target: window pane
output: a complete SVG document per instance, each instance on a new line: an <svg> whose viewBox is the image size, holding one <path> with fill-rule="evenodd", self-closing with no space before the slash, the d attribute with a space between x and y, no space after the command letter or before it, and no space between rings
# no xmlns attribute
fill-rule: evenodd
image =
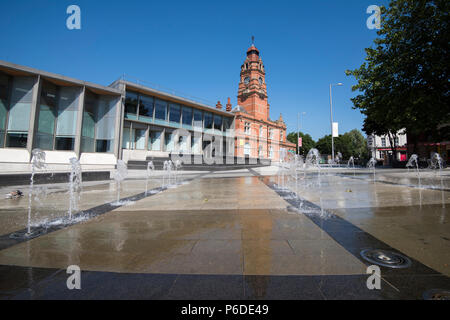
<svg viewBox="0 0 450 320"><path fill-rule="evenodd" d="M5 74L0 73L0 147L3 147L3 136L6 125L7 103L9 87L9 82L8 84L9 79L8 76L4 75Z"/></svg>
<svg viewBox="0 0 450 320"><path fill-rule="evenodd" d="M180 106L175 104L170 104L170 110L169 117L170 117L169 121L172 122L179 124L180 122L181 115Z"/></svg>
<svg viewBox="0 0 450 320"><path fill-rule="evenodd" d="M98 101L97 115L96 120L96 139L103 140L113 140L115 136L116 103L118 102L117 98L101 97Z"/></svg>
<svg viewBox="0 0 450 320"><path fill-rule="evenodd" d="M201 138L199 137L194 137L194 135L192 135L191 138L192 153L199 154L201 153Z"/></svg>
<svg viewBox="0 0 450 320"><path fill-rule="evenodd" d="M113 140L96 140L96 152L113 152Z"/></svg>
<svg viewBox="0 0 450 320"><path fill-rule="evenodd" d="M81 152L94 152L94 145L95 139L88 137L81 137Z"/></svg>
<svg viewBox="0 0 450 320"><path fill-rule="evenodd" d="M131 149L130 138L130 128L123 128L122 148L125 149Z"/></svg>
<svg viewBox="0 0 450 320"><path fill-rule="evenodd" d="M217 115L214 115L214 129L218 130L222 130L222 117Z"/></svg>
<svg viewBox="0 0 450 320"><path fill-rule="evenodd" d="M225 118L224 116L223 121L223 128L225 132L227 129L231 129L231 127L232 119L230 118Z"/></svg>
<svg viewBox="0 0 450 320"><path fill-rule="evenodd" d="M146 95L142 95L140 96L139 109L139 113L140 117L142 117L150 119L150 120L153 119L153 105L154 101L152 97L144 96Z"/></svg>
<svg viewBox="0 0 450 320"><path fill-rule="evenodd" d="M7 105L7 101L5 100L0 99L0 132L4 132L6 124ZM0 137L0 144L1 144L3 140L2 141Z"/></svg>
<svg viewBox="0 0 450 320"><path fill-rule="evenodd" d="M135 149L140 150L144 150L145 148L145 138L146 130L140 129L136 129L135 132Z"/></svg>
<svg viewBox="0 0 450 320"><path fill-rule="evenodd" d="M194 110L194 127L199 128L203 128L203 115L202 111L198 110Z"/></svg>
<svg viewBox="0 0 450 320"><path fill-rule="evenodd" d="M67 137L56 137L55 142L55 150L64 150L69 151L74 150L75 138Z"/></svg>
<svg viewBox="0 0 450 320"><path fill-rule="evenodd" d="M184 154L186 153L190 153L190 151L188 147L188 140L192 139L189 137L191 136L181 136L180 134L179 139L179 152Z"/></svg>
<svg viewBox="0 0 450 320"><path fill-rule="evenodd" d="M174 149L174 139L172 138L175 136L171 133L166 132L165 135L165 139L166 151L168 152L172 152Z"/></svg>
<svg viewBox="0 0 450 320"><path fill-rule="evenodd" d="M193 115L192 108L184 107L182 109L182 123L186 125L192 125L192 117Z"/></svg>
<svg viewBox="0 0 450 320"><path fill-rule="evenodd" d="M155 101L155 119L164 120L166 120L167 107L167 103L164 101L157 99Z"/></svg>
<svg viewBox="0 0 450 320"><path fill-rule="evenodd" d="M137 111L138 101L138 96L136 93L132 92L126 92L125 107L125 119L127 113L136 115Z"/></svg>
<svg viewBox="0 0 450 320"><path fill-rule="evenodd" d="M84 113L83 111L83 121L82 132L82 136L92 138L94 138L95 128L95 121L94 114L85 111Z"/></svg>
<svg viewBox="0 0 450 320"><path fill-rule="evenodd" d="M8 133L7 135L7 139L6 144L8 147L19 148L26 148L27 144L27 138L28 134L26 133L20 134L22 133Z"/></svg>
<svg viewBox="0 0 450 320"><path fill-rule="evenodd" d="M15 133L21 133L28 132L30 118L32 95L33 87L35 79L28 77L15 77L13 83L12 93L11 100L11 104L8 123L8 132ZM22 135L22 139L26 136Z"/></svg>
<svg viewBox="0 0 450 320"><path fill-rule="evenodd" d="M35 137L35 142L36 148L38 148L44 150L53 150L53 143L54 135L52 134L43 133L39 132L36 132Z"/></svg>
<svg viewBox="0 0 450 320"><path fill-rule="evenodd" d="M207 129L212 129L213 119L212 114L208 112L207 111L204 115L204 128Z"/></svg>
<svg viewBox="0 0 450 320"><path fill-rule="evenodd" d="M80 88L65 87L61 87L58 102L58 115L56 133L56 137L73 138L76 134L76 130L77 120L79 105L79 100ZM56 149L59 150L68 150L66 149Z"/></svg>
<svg viewBox="0 0 450 320"><path fill-rule="evenodd" d="M160 151L161 149L161 133L163 132L157 131L150 131L149 142L149 150L156 151Z"/></svg>

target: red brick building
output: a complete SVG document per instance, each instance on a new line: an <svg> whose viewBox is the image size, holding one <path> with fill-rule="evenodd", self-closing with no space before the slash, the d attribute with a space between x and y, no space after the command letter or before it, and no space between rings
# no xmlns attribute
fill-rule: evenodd
<svg viewBox="0 0 450 320"><path fill-rule="evenodd" d="M286 126L280 113L279 120L273 121L270 118L270 106L268 102L267 87L265 79L265 68L257 48L253 44L247 51L247 56L241 68L238 95L238 104L235 108L231 110L235 115L235 155L239 157L247 156L251 158L270 159L278 162L282 149L295 151L296 145L286 140ZM228 103L227 109L231 107Z"/></svg>

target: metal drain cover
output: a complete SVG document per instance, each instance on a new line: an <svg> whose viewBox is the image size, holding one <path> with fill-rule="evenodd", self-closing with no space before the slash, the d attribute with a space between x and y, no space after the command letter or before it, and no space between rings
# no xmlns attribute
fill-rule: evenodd
<svg viewBox="0 0 450 320"><path fill-rule="evenodd" d="M423 294L423 298L426 300L450 300L450 292L449 290L437 289L432 289L427 291Z"/></svg>
<svg viewBox="0 0 450 320"><path fill-rule="evenodd" d="M378 249L367 249L360 252L361 256L366 260L372 263L383 266L393 268L406 268L411 266L411 260L407 257L401 254L389 251Z"/></svg>

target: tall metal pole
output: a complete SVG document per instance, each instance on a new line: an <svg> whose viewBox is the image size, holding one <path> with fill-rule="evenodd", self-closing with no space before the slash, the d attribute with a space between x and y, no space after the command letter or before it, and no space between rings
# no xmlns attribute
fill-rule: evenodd
<svg viewBox="0 0 450 320"><path fill-rule="evenodd" d="M300 114L298 111L297 124L297 154L299 154L300 147L299 144L299 129L300 131L299 122Z"/></svg>
<svg viewBox="0 0 450 320"><path fill-rule="evenodd" d="M332 105L332 84L330 84L330 113L331 127L331 131L332 149L332 161L334 164L334 145L333 128L333 122Z"/></svg>

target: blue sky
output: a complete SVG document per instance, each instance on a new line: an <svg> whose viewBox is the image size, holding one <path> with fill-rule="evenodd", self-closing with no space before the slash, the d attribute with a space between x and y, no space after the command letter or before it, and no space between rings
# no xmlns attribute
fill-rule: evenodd
<svg viewBox="0 0 450 320"><path fill-rule="evenodd" d="M0 59L100 84L107 85L124 74L192 96L201 98L214 105L219 99L224 105L228 96L236 106L240 67L253 34L266 68L266 77L272 119L278 119L281 112L290 132L297 128L297 112L307 112L302 122L305 131L317 139L330 132L329 107L329 83L343 82L344 86L333 89L334 117L340 127L340 134L355 128L361 129L363 118L359 111L351 109L351 87L355 82L353 78L345 76L345 70L357 68L363 63L365 55L364 48L371 46L377 32L366 27L367 14L366 10L369 5L386 5L388 0L304 1L173 1L29 0L0 1L0 26L1 42ZM67 30L66 25L66 8L74 3L81 8L81 30Z"/></svg>

